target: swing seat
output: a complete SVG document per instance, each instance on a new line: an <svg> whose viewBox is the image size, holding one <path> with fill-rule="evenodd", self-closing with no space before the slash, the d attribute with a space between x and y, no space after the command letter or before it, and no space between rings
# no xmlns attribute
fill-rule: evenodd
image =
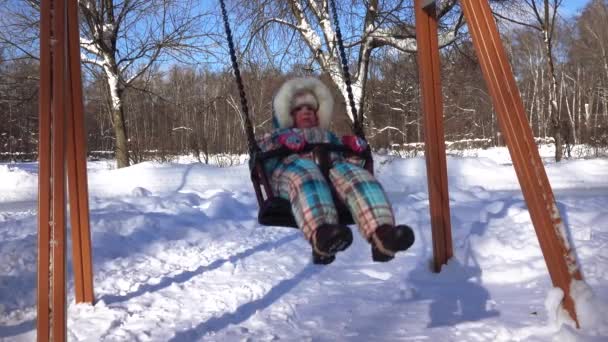
<svg viewBox="0 0 608 342"><path fill-rule="evenodd" d="M298 228L292 212L290 202L287 200L279 197L267 198L260 207L258 214L258 222L263 225L268 226L280 226Z"/></svg>
<svg viewBox="0 0 608 342"><path fill-rule="evenodd" d="M277 196L273 193L263 166L265 161L271 158L277 158L282 159L293 153L285 148L256 154L250 165L252 180L258 201L259 207L258 218L258 222L265 226L277 226L298 228L292 211L290 202L286 199ZM365 168L372 172L372 164L371 153L365 151L359 154L351 151L344 146L340 145L321 143L323 144L311 144L307 145L303 152L313 152L315 162L320 168L326 179L329 179L329 152L340 152L353 155L357 155L365 160ZM350 212L346 206L338 197L331 183L327 181L331 188L335 206L338 213L338 219L340 224L349 225L355 223L353 218ZM263 196L263 191L267 196Z"/></svg>
<svg viewBox="0 0 608 342"><path fill-rule="evenodd" d="M298 228L292 212L291 205L289 201L283 198L277 197L266 199L260 208L258 215L258 222L265 226L280 226L285 227ZM354 220L350 212L343 203L343 202L338 199L334 199L334 203L338 212L339 223L345 225L355 224Z"/></svg>

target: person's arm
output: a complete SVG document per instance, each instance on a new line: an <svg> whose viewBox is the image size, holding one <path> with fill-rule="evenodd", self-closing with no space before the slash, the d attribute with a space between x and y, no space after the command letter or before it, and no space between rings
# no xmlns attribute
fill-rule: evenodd
<svg viewBox="0 0 608 342"><path fill-rule="evenodd" d="M368 145L366 141L362 138L358 136L354 135L344 135L346 136L342 136L341 140L342 144L346 146L351 150L354 152L359 153L363 152L364 150L368 148Z"/></svg>
<svg viewBox="0 0 608 342"><path fill-rule="evenodd" d="M278 129L272 132L263 136L259 141L258 139L258 144L263 152L274 150L282 147L286 147L291 150L296 152L302 150L305 146L307 142L306 138L304 136L300 130L294 129L285 128L283 129Z"/></svg>
<svg viewBox="0 0 608 342"><path fill-rule="evenodd" d="M259 139L257 141L259 147L262 152L266 152L278 149L283 146L278 141L279 136L287 131L287 129L277 129L273 131L265 134ZM269 158L264 163L264 170L269 178L278 165L279 161L278 158ZM254 161L250 161L251 164ZM250 164L250 169L252 166Z"/></svg>
<svg viewBox="0 0 608 342"><path fill-rule="evenodd" d="M357 136L353 135L345 135L339 139L336 137L340 142L340 144L346 146L354 152L359 153L363 151L367 148L367 142L363 139ZM357 155L349 155L345 159L345 161L351 164L364 168L366 163L366 159L361 157Z"/></svg>
<svg viewBox="0 0 608 342"><path fill-rule="evenodd" d="M292 130L285 128L281 129L276 129L269 133L264 134L263 138L258 139L258 144L262 152L266 152L280 148L282 145L279 140L280 136L290 132Z"/></svg>
<svg viewBox="0 0 608 342"><path fill-rule="evenodd" d="M273 135L274 131L273 133L267 133L257 140L258 145L263 153L277 148L280 147L276 141L275 137Z"/></svg>

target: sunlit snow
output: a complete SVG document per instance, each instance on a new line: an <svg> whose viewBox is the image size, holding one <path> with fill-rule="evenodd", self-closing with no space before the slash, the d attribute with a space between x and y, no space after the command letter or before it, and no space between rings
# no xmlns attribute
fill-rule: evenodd
<svg viewBox="0 0 608 342"><path fill-rule="evenodd" d="M424 158L403 159L386 155L375 155L376 173L392 200L398 221L413 226L417 240L413 247L389 263L372 263L369 245L357 235L353 245L328 266L312 265L309 246L297 229L261 226L256 222L257 206L246 164L227 168L184 162L172 164L144 163L116 171L110 162L89 162L90 211L96 303L75 305L69 260L68 341L560 341L608 341L608 159L567 160L557 164L550 161L551 151L542 149L545 165L570 242L574 246L585 280L571 285L582 328L577 330L559 304L564 292L553 287L506 148L470 151L448 158L451 217L455 257L437 274L431 272L432 245ZM0 164L0 341L30 341L35 340L37 236L36 220L37 164L33 163Z"/></svg>

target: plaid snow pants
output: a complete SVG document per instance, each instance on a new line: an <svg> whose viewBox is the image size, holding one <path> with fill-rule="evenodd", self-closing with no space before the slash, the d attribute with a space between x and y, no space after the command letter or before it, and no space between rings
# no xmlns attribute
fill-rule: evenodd
<svg viewBox="0 0 608 342"><path fill-rule="evenodd" d="M281 197L290 201L295 220L309 242L313 234L320 225L338 223L338 217L329 185L318 167L312 160L304 158L296 158L279 165L272 175L271 182L276 193ZM358 166L345 162L336 162L330 170L330 180L334 186L339 197L346 205L352 214L362 236L368 240L379 225L386 224L394 225L394 217L391 206L381 185L368 171Z"/></svg>

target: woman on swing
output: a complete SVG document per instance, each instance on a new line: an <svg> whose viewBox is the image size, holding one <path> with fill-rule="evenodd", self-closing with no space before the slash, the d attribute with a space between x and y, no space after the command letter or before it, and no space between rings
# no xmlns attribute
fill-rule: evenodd
<svg viewBox="0 0 608 342"><path fill-rule="evenodd" d="M338 216L330 187L318 166L314 163L312 153L297 153L304 149L307 143L328 143L344 145L358 154L367 148L367 143L362 138L355 136L343 136L341 140L329 130L333 114L333 99L329 90L321 81L315 78L295 78L284 83L276 94L273 103L274 111L273 122L275 129L272 133L267 134L258 142L263 152L283 147L295 152L282 160L272 159L266 162L265 167L274 191L278 196L289 200L296 223L312 246L314 263L329 264L335 260L335 254L349 247L353 239L351 230L346 226L338 223ZM369 172L358 165L348 162L338 153L331 152L329 178L339 197L347 206L359 228L361 234L371 245L373 260L384 262L392 260L396 252L407 250L414 243L414 235L412 229L405 225L395 225L394 215L391 206L381 185Z"/></svg>

